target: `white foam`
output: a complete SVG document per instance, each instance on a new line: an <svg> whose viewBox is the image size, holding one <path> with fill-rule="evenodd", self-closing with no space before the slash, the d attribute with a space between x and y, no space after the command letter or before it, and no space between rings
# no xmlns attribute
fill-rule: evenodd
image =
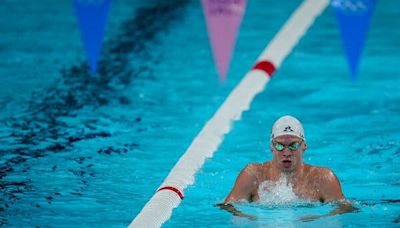
<svg viewBox="0 0 400 228"><path fill-rule="evenodd" d="M289 183L286 176L282 175L277 182L269 181L270 180L265 181L260 184L258 189L259 199L259 203L265 205L272 205L270 206L279 205L286 205L290 204L297 203L302 200L293 192L293 187L291 183Z"/></svg>

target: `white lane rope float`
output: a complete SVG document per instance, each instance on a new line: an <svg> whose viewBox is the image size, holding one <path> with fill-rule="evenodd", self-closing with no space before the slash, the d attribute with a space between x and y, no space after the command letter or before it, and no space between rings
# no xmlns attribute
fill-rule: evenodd
<svg viewBox="0 0 400 228"><path fill-rule="evenodd" d="M194 176L198 170L202 167L206 159L212 157L214 153L219 147L225 134L229 132L234 121L239 119L244 111L248 110L252 101L257 94L263 91L266 85L277 68L279 68L282 62L287 56L312 24L316 17L322 13L329 3L329 0L305 0L295 11L269 44L262 52L253 68L249 71L241 81L230 94L211 119L207 122L200 132L194 139L189 147L176 164L153 196L130 224L129 227L159 227L172 216L172 210L178 206L184 197L183 191L188 186L194 183Z"/></svg>

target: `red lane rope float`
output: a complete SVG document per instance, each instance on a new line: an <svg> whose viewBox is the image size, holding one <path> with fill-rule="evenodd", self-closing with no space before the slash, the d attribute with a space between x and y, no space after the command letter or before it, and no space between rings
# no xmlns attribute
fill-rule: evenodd
<svg viewBox="0 0 400 228"><path fill-rule="evenodd" d="M157 190L157 192L161 191L162 190L170 190L174 192L179 196L182 201L184 197L182 192L178 189L174 187L170 186L166 186L164 187L163 187Z"/></svg>
<svg viewBox="0 0 400 228"><path fill-rule="evenodd" d="M266 60L258 62L258 63L255 64L252 69L254 70L256 69L261 70L267 73L269 77L272 77L273 73L275 72L276 68L272 62L267 60Z"/></svg>

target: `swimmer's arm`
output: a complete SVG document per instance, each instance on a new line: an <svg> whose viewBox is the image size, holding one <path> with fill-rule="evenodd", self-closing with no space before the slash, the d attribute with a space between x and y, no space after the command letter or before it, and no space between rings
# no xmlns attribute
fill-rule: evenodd
<svg viewBox="0 0 400 228"><path fill-rule="evenodd" d="M321 218L326 217L332 216L340 214L348 213L353 212L357 212L359 209L355 207L349 202L346 200L336 201L338 208L334 210L327 214L321 215L310 215L301 217L300 220L304 222L310 221Z"/></svg>
<svg viewBox="0 0 400 228"><path fill-rule="evenodd" d="M335 202L338 206L338 208L332 211L328 214L325 216L332 216L338 214L348 213L351 212L356 211L359 209L355 207L350 203L350 202L345 199L340 183L337 177L331 170L327 169L326 170L326 175L325 173L326 178L324 182L325 182L321 188L323 195L323 199L325 199L325 202Z"/></svg>
<svg viewBox="0 0 400 228"><path fill-rule="evenodd" d="M252 215L246 214L243 213L235 208L232 204L227 204L222 203L214 205L217 206L229 212L235 216L250 218L248 219L252 220L256 220L256 217Z"/></svg>
<svg viewBox="0 0 400 228"><path fill-rule="evenodd" d="M342 214L351 212L358 211L358 208L354 207L350 202L346 200L343 194L341 186L339 181L335 174L330 170L324 167L323 174L323 178L320 183L321 199L325 202L335 202L338 207L334 210L327 214L321 215L313 215L301 217L300 220L305 221L309 221L323 217L333 216L338 214Z"/></svg>
<svg viewBox="0 0 400 228"><path fill-rule="evenodd" d="M255 221L256 217L252 215L245 214L236 209L232 204L233 203L238 201L243 200L251 202L252 200L254 188L256 187L257 181L256 177L254 176L256 167L252 163L243 169L237 178L234 186L230 193L226 198L223 203L217 204L215 205L227 211L236 216L245 217Z"/></svg>
<svg viewBox="0 0 400 228"><path fill-rule="evenodd" d="M257 180L254 174L255 174L256 167L254 164L250 164L245 167L241 172L237 178L234 186L230 193L226 198L223 203L223 204L227 204L235 202L240 200L251 201L252 201L252 194L255 189L257 184Z"/></svg>
<svg viewBox="0 0 400 228"><path fill-rule="evenodd" d="M357 212L359 209L355 207L348 201L344 199L343 200L337 201L336 202L338 208L325 215L324 217L331 216L339 214L341 214L353 212Z"/></svg>

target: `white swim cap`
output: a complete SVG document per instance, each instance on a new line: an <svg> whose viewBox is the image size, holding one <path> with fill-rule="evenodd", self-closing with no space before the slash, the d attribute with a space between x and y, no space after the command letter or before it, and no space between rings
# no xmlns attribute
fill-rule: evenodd
<svg viewBox="0 0 400 228"><path fill-rule="evenodd" d="M271 136L271 140L279 136L284 135L291 135L296 136L304 140L305 140L304 131L303 127L299 120L292 116L287 115L278 119L274 124L272 128Z"/></svg>

